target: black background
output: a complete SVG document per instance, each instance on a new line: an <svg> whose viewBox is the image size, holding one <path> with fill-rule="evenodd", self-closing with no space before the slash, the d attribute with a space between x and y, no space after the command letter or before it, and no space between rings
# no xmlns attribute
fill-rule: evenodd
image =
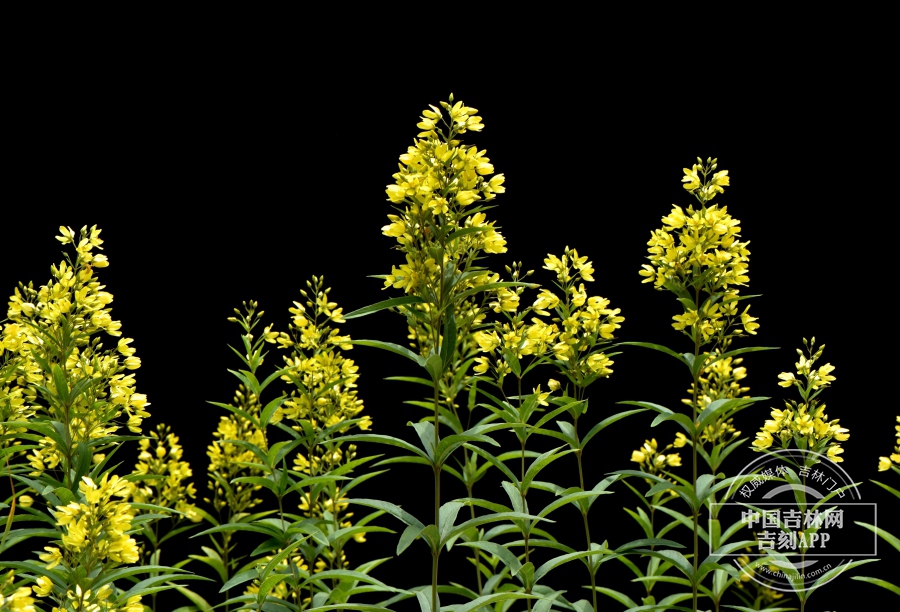
<svg viewBox="0 0 900 612"><path fill-rule="evenodd" d="M379 230L391 209L384 193L400 155L413 140L420 111L450 94L481 111L486 128L464 139L485 149L509 189L492 212L508 242L509 253L488 260L496 270L515 260L536 271L535 281L549 283L542 257L571 245L590 257L597 272L589 293L607 296L626 318L619 337L689 349L688 341L669 326L679 308L672 296L640 283L648 236L675 203L686 207L693 200L680 186L681 169L699 157L718 156L720 169L729 169L733 184L717 200L742 222L742 237L751 241L749 293L761 327L752 344L782 348L746 357L751 393L774 398L742 413L737 423L749 440L786 392L776 384L779 371L791 370L803 336L826 343L825 360L835 365L837 380L825 396L829 415L850 429L843 466L862 486L862 500L885 502L879 518L886 524L898 508L866 480L892 478L876 472L878 456L889 454L894 441L896 368L889 348L894 341L895 196L889 195L896 165L888 144L896 135L896 118L876 78L877 68L833 64L819 72L797 69L801 61L748 66L745 77L715 66L621 69L609 61L511 74L487 66L472 78L438 77L422 68L367 71L349 65L321 68L198 52L179 57L110 58L84 65L64 63L16 88L7 138L0 285L9 293L17 281L47 282L50 264L60 260L57 226L99 225L111 265L99 275L115 297L113 313L144 363L136 378L152 404L149 424L168 422L180 437L201 494L205 493L206 449L221 412L207 401L229 402L237 381L225 370L239 366L227 344L238 345L239 328L225 320L243 300L256 299L276 327L286 327L289 307L311 274L322 274L346 312L393 295L366 275L386 273L401 257ZM636 399L676 405L690 382L671 359L638 348L617 356L614 376L593 386L586 427L621 408L615 402ZM350 354L360 366L359 390L375 432L415 438L406 423L426 415L402 401L419 398L419 389L382 380L387 375L416 374L405 360L360 346ZM630 468L630 452L652 435L665 445L674 437L674 427L650 428L651 416L638 415L609 428L586 452L589 484L613 470ZM431 512L431 474L422 466L396 466L357 492L401 504L426 522ZM621 507L638 501L622 486L593 509L593 539L616 545L641 536ZM419 543L375 572L382 580L405 588L429 582L430 558ZM352 337L404 342L405 324L387 312L342 325ZM843 579L812 598L809 610L833 609L853 592L876 601L878 589ZM350 545L351 564L393 554L397 536L373 534L365 545ZM576 563L549 576L575 600L587 596L582 567ZM473 581L461 550L442 555L442 580ZM562 510L557 513L559 538L576 547L583 545L580 520ZM896 578L899 553L883 545L882 562L857 572ZM617 565L598 581L638 597L640 590ZM574 460L560 460L544 477L570 487L577 482ZM172 563L199 547L201 537L164 550L164 561ZM504 501L496 477L476 487L478 496ZM748 450L726 462L731 474L755 456ZM447 483L444 500L465 493ZM386 516L379 523L395 529L400 525Z"/></svg>

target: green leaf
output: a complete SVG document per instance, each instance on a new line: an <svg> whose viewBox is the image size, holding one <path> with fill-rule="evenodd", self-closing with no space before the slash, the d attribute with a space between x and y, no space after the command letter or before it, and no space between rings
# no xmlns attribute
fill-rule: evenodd
<svg viewBox="0 0 900 612"><path fill-rule="evenodd" d="M256 596L258 601L265 601L270 591L279 583L291 578L291 574L281 573L276 573L267 576L261 580L259 590Z"/></svg>
<svg viewBox="0 0 900 612"><path fill-rule="evenodd" d="M408 525L413 525L424 529L426 526L413 516L396 505L391 503L373 499L356 498L347 500L348 503L371 507L385 512L393 516Z"/></svg>
<svg viewBox="0 0 900 612"><path fill-rule="evenodd" d="M455 317L452 310L448 310L445 315L446 319L444 323L442 334L442 343L440 349L440 355L442 362L442 370L448 368L452 360L455 352L457 340L457 326Z"/></svg>
<svg viewBox="0 0 900 612"><path fill-rule="evenodd" d="M379 434L351 434L353 435L343 436L339 439L343 441L353 441L374 442L402 448L415 454L430 462L430 456L417 447L401 439L395 437Z"/></svg>
<svg viewBox="0 0 900 612"><path fill-rule="evenodd" d="M859 566L881 560L879 559L864 559L850 562L846 564L835 567L821 575L807 592L807 599L813 593L815 588L830 581L833 578L843 573L844 572Z"/></svg>
<svg viewBox="0 0 900 612"><path fill-rule="evenodd" d="M888 491L900 499L900 491L882 483L877 481L872 480L873 483Z"/></svg>
<svg viewBox="0 0 900 612"><path fill-rule="evenodd" d="M677 352L662 345L642 342L622 342L617 344L620 346L635 346L652 349L663 353L673 357L683 364L690 366L682 354L677 353Z"/></svg>
<svg viewBox="0 0 900 612"><path fill-rule="evenodd" d="M768 400L770 397L758 397L744 398L722 399L716 400L710 403L699 415L697 421L697 431L701 431L718 417L724 413L748 407L756 402Z"/></svg>
<svg viewBox="0 0 900 612"><path fill-rule="evenodd" d="M850 579L869 583L886 589L897 595L900 595L900 586L898 586L881 579L871 577L859 576L854 576Z"/></svg>
<svg viewBox="0 0 900 612"><path fill-rule="evenodd" d="M56 391L56 395L62 405L68 406L70 401L68 384L64 372L59 365L54 363L52 366L52 374Z"/></svg>
<svg viewBox="0 0 900 612"><path fill-rule="evenodd" d="M665 546L673 548L684 548L684 546L674 541L662 538L646 538L632 541L618 547L612 552L620 553L639 548L642 548L650 546Z"/></svg>
<svg viewBox="0 0 900 612"><path fill-rule="evenodd" d="M453 528L460 509L466 504L456 501L451 501L442 505L439 510L439 528L440 540L443 542Z"/></svg>
<svg viewBox="0 0 900 612"><path fill-rule="evenodd" d="M874 525L857 521L853 521L858 525L876 534L890 544L900 552L900 539L888 532Z"/></svg>
<svg viewBox="0 0 900 612"><path fill-rule="evenodd" d="M428 371L432 378L432 379L436 381L440 379L443 369L443 362L440 356L433 354L421 365Z"/></svg>
<svg viewBox="0 0 900 612"><path fill-rule="evenodd" d="M583 499L594 498L599 494L592 491L584 491L578 490L578 491L565 495L553 501L542 509L537 515L543 518L548 515L553 511L564 505ZM602 493L612 494L612 491L603 491Z"/></svg>
<svg viewBox="0 0 900 612"><path fill-rule="evenodd" d="M282 396L271 400L260 413L260 419L262 427L263 428L268 425L275 411L282 405L286 398Z"/></svg>
<svg viewBox="0 0 900 612"><path fill-rule="evenodd" d="M595 590L599 593L603 594L617 601L628 608L636 608L637 604L625 594L615 590L603 587L595 587Z"/></svg>
<svg viewBox="0 0 900 612"><path fill-rule="evenodd" d="M239 573L233 577L221 587L219 593L223 593L238 585L255 579L258 577L258 573L256 569L251 569Z"/></svg>
<svg viewBox="0 0 900 612"><path fill-rule="evenodd" d="M526 472L521 484L522 489L526 494L530 485L539 472L545 468L549 464L567 454L573 452L573 449L568 449L560 452L561 446L541 454L531 463Z"/></svg>
<svg viewBox="0 0 900 612"><path fill-rule="evenodd" d="M639 552L645 555L653 556L672 563L678 569L690 580L693 575L693 568L690 562L679 552L672 550L663 550L659 551L647 550L637 550L634 552Z"/></svg>
<svg viewBox="0 0 900 612"><path fill-rule="evenodd" d="M638 401L621 401L617 404L634 405L639 406L645 409L652 410L664 416L668 419L674 420L680 424L693 437L695 434L695 427L688 416L678 413L664 406L650 402ZM657 425L659 417L653 421ZM683 419L679 419L676 415L684 417Z"/></svg>
<svg viewBox="0 0 900 612"><path fill-rule="evenodd" d="M523 599L539 599L535 596L517 592L507 592L505 593L497 593L480 597L468 603L455 608L452 612L469 612L477 610L483 606L487 606L501 601Z"/></svg>
<svg viewBox="0 0 900 612"><path fill-rule="evenodd" d="M434 464L435 454L435 439L434 424L428 420L416 423L407 423L414 428L420 440L422 447L430 460Z"/></svg>
<svg viewBox="0 0 900 612"><path fill-rule="evenodd" d="M618 413L606 418L598 423L585 435L581 441L580 447L584 449L594 436L595 436L608 426L626 417L646 411L649 408L641 407L643 408L629 410Z"/></svg>
<svg viewBox="0 0 900 612"><path fill-rule="evenodd" d="M510 570L510 575L514 576L522 569L522 564L514 553L513 553L506 547L498 543L485 541L474 541L470 542L461 543L460 546L476 548L487 552L495 556L503 562Z"/></svg>
<svg viewBox="0 0 900 612"><path fill-rule="evenodd" d="M413 361L422 367L426 367L426 362L424 358L405 347L396 344L374 340L352 340L348 343L357 345L378 348L403 356Z"/></svg>
<svg viewBox="0 0 900 612"><path fill-rule="evenodd" d="M535 571L534 578L535 584L550 571L561 565L580 558L597 555L609 554L611 551L605 548L600 548L588 551L580 551L559 556L549 560L543 564Z"/></svg>
<svg viewBox="0 0 900 612"><path fill-rule="evenodd" d="M396 553L398 556L408 548L414 540L418 538L425 527L422 525L416 525L412 524L407 526L405 530L402 532L397 544Z"/></svg>
<svg viewBox="0 0 900 612"><path fill-rule="evenodd" d="M180 593L195 605L199 612L212 612L213 610L212 606L202 597L198 594L182 586L173 584L172 586L176 591Z"/></svg>
<svg viewBox="0 0 900 612"><path fill-rule="evenodd" d="M335 579L342 580L352 580L362 582L380 587L380 589L392 592L409 593L408 591L390 586L379 580L367 574L358 571L343 569L335 569L331 570L326 570L312 575L299 585L302 587L312 582L318 582Z"/></svg>
<svg viewBox="0 0 900 612"><path fill-rule="evenodd" d="M345 320L353 319L364 316L393 307L421 303L425 303L424 299L418 296L402 296L378 302L351 312L347 314L342 315Z"/></svg>

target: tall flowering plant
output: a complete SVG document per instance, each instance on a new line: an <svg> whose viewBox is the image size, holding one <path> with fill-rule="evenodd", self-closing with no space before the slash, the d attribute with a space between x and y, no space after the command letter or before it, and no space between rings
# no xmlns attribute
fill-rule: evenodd
<svg viewBox="0 0 900 612"><path fill-rule="evenodd" d="M712 202L730 183L728 170L718 170L717 159L698 160L691 168L684 168L683 186L698 202L685 209L676 205L662 219L663 227L652 232L648 245L648 260L639 273L658 290L673 293L683 311L673 317L672 327L688 338L691 351L680 352L658 344L638 342L623 343L666 353L688 369L691 376L687 413L650 402L630 401L622 403L642 406L658 413L653 425L672 420L682 429L677 443L690 447L691 477L674 485L665 478L627 469L618 473L657 481L647 496L672 489L686 504L687 514L668 508L664 510L693 531L689 558L675 550L647 549L642 553L673 565L684 577L673 580L691 590L681 597L690 599L696 611L701 597L708 598L717 609L726 590L740 580L731 567L718 563L722 556L746 546L752 541L727 541L735 530L718 528L717 494L734 483L734 478L721 479L720 465L742 442L731 424L734 416L763 397L745 397L739 381L745 372L732 366L740 354L763 349L757 347L731 348L736 339L755 334L760 324L741 303L753 296L740 294L748 282L749 242L741 240L740 224L725 207ZM709 508L711 527L707 530L700 527L702 509ZM700 556L700 539L707 543L712 553L702 560ZM711 588L703 583L712 574ZM701 460L709 471L702 473Z"/></svg>
<svg viewBox="0 0 900 612"><path fill-rule="evenodd" d="M99 229L83 227L79 233L62 226L57 240L73 249L60 264L51 267L52 280L39 288L21 283L12 295L3 330L0 405L0 452L3 456L3 472L14 484L0 553L31 537L48 540L36 560L0 562L18 572L31 586L17 587L8 605L12 609L29 609L33 595L56 610L141 611L143 596L164 589L173 576L185 577L180 571L165 567L141 565L138 545L132 534L141 522L138 511L159 509L152 503L129 502L133 482L112 473L111 458L125 442L140 439L142 420L149 416L147 396L137 392L133 372L142 365L129 338L122 337L122 324L112 318L110 305L114 298L97 279L97 271L108 266ZM129 577L152 572L151 576L127 587ZM6 582L16 584L12 573Z"/></svg>

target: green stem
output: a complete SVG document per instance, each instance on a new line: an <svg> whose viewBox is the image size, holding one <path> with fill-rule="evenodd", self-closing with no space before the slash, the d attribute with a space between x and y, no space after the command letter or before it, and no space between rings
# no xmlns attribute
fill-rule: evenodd
<svg viewBox="0 0 900 612"><path fill-rule="evenodd" d="M575 434L576 443L579 443L579 447L575 454L577 459L579 481L579 485L582 491L586 491L583 471L582 450L580 447L580 441L578 435L578 416L573 416L573 427ZM595 573L593 562L593 557L588 556L588 564L594 612L597 612L598 608ZM582 515L584 528L586 539L587 550L591 550L592 542L589 526L588 515L587 511L582 510Z"/></svg>
<svg viewBox="0 0 900 612"><path fill-rule="evenodd" d="M699 516L700 508L694 508L693 515L693 576L697 576L699 551ZM698 471L698 460L697 445L700 432L695 432L692 437L692 486L695 493L697 489ZM693 377L692 411L693 415L692 421L696 426L698 415L698 388L700 371L698 368ZM695 327L694 332L694 361L698 358L700 350L700 330ZM698 584L692 576L692 595L694 612L698 611ZM695 304L699 304L699 288L695 292Z"/></svg>
<svg viewBox="0 0 900 612"><path fill-rule="evenodd" d="M441 467L437 462L436 452L439 442L439 383L436 377L433 384L434 395L434 442L435 460L433 472L434 474L434 525L439 531L440 495L440 477ZM432 565L432 612L439 612L438 601L438 567L439 557L441 549L439 545L432 551L433 562Z"/></svg>
<svg viewBox="0 0 900 612"><path fill-rule="evenodd" d="M480 554L477 549L474 549L474 553L473 560L475 561L475 565L477 589L477 593L481 596L483 587L482 580L480 569ZM467 492L469 498L473 498L473 487L472 483L467 483ZM473 521L476 517L474 507L474 505L470 505L470 516Z"/></svg>
<svg viewBox="0 0 900 612"><path fill-rule="evenodd" d="M530 527L528 519L524 519L522 523L526 526L523 532L523 536L525 551L525 563L530 563L529 543ZM520 460L521 480L523 483L526 474L525 463L525 454L526 438L520 438L521 450ZM522 377L518 376L518 400L520 415L523 402L522 399ZM520 493L522 505L522 511L527 514L526 501L526 495L524 490L520 484ZM532 608L530 599L526 599L527 610L530 612ZM526 589L526 593L530 593L530 589Z"/></svg>

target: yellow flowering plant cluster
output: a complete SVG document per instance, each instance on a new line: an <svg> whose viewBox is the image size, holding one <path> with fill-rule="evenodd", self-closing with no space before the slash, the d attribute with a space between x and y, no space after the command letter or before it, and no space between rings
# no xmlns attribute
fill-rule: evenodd
<svg viewBox="0 0 900 612"><path fill-rule="evenodd" d="M399 554L418 538L427 543L432 559L432 584L393 597L388 603L415 596L425 611L439 609L439 558L457 540L473 552L476 590L467 591L472 607L523 598L529 610L534 599L554 592L541 581L550 570L577 559L585 562L593 584L600 564L621 554L591 540L587 515L592 504L617 477L606 478L592 488L585 485L581 457L585 446L607 426L644 408L629 410L605 419L583 436L578 433L578 419L587 409L586 386L612 373L612 340L623 319L604 297L589 296L583 283L593 281L591 261L567 247L562 255L548 255L544 267L554 273L557 292L544 289L529 307L522 302L532 273L516 263L506 268L509 280L476 264L487 255L507 251L505 241L485 215L485 203L504 191L482 151L463 145L457 137L472 128L474 110L452 99L423 112L418 140L401 158L401 167L387 193L396 210L382 233L395 238L407 262L383 277L387 288L402 289L405 294L349 313L348 319L392 308L406 317L414 350L379 340L356 340L355 344L380 348L405 356L425 370L427 377L399 376L394 379L432 387L428 400L407 402L431 410L433 415L413 425L421 447L395 437L357 433L348 438L397 446L409 454L389 461L430 465L434 479L434 513L431 525L381 500L351 499L350 503L383 510L407 525L397 550ZM584 521L587 547L579 552L558 541L541 526L551 512L569 505L579 509ZM579 486L567 488L535 480L542 469L570 453L578 458ZM508 505L475 498L472 487L491 467L502 472ZM464 500L441 501L441 476L445 471L463 482L469 495ZM494 456L483 445L499 445L490 433L513 430L519 449ZM530 513L527 497L531 489L552 492L560 497L536 513ZM537 567L531 557L534 538L564 553ZM566 445L541 454L526 448L534 433L563 441ZM522 539L501 543L494 538L512 532L499 526L485 532L481 525L510 520ZM553 377L529 384L533 393L525 394L525 378L543 366L554 368ZM469 417L465 427L459 415L457 397L468 395ZM457 450L462 456L457 469L448 464ZM456 521L461 508L469 507L468 520ZM478 408L489 410L484 417L472 419ZM510 460L519 464L516 472L505 464ZM450 426L451 434L441 437L443 426ZM573 423L557 418L570 413ZM522 546L522 556L508 552ZM591 587L595 606L597 590ZM476 508L489 510L477 515Z"/></svg>
<svg viewBox="0 0 900 612"><path fill-rule="evenodd" d="M627 479L623 479L624 484L635 494L641 505L634 509L623 508L628 515L641 527L647 539L668 546L681 546L672 540L664 539L667 534L680 523L677 517L662 527L658 526L658 511L665 515L671 511L665 505L678 495L673 489L660 490L657 486L659 477L670 480L673 485L678 484L671 470L682 466L680 452L668 452L674 448L684 447L684 437L679 431L674 442L660 449L656 439L652 438L646 441L639 449L632 451L630 461L638 464L638 470L654 477L642 480L648 490L640 490ZM657 582L674 579L665 575L666 567L657 557L650 557L644 568L627 556L622 556L617 559L623 563L634 573L637 580L643 585L644 593L641 600L644 605L652 605L656 600L653 592ZM622 601L630 601L629 597L622 592L606 589L601 592ZM647 491L654 488L653 493L648 496ZM638 605L631 601L632 606Z"/></svg>
<svg viewBox="0 0 900 612"><path fill-rule="evenodd" d="M816 362L820 359L825 346L815 347L815 337L808 342L803 340L805 350L796 349L800 359L796 363L796 373L786 372L779 374L779 385L787 388L796 387L802 400L785 400L785 409L772 409L771 417L756 435L753 447L759 450L771 449L776 440L779 448L787 448L793 443L796 448L827 456L834 463L843 461L840 455L844 451L839 443L849 439L849 430L839 425L839 419L829 420L825 411L826 405L820 401L819 396L836 378L831 374L835 368L829 363L815 367Z"/></svg>
<svg viewBox="0 0 900 612"><path fill-rule="evenodd" d="M365 542L365 533L387 529L368 524L381 513L372 513L353 524L344 496L360 483L380 473L376 471L351 479L346 475L373 457L356 458L356 446L344 443L345 434L352 429L368 430L372 423L356 393L357 366L341 352L352 348L350 338L331 325L343 322L342 309L332 302L321 278L314 277L301 292L305 302L294 302L287 331L278 332L269 324L257 335L256 329L264 314L252 300L228 320L241 325L243 351L234 349L245 367L231 371L241 382L233 404L213 403L229 412L221 419L209 450L213 513L195 510L213 526L197 535L210 535L213 547L203 547L204 554L190 557L215 569L222 582L226 608L296 610L346 603L359 582L372 582L367 573L379 563L365 563L350 571L345 549L349 541ZM283 366L262 377L261 372L269 344L285 351ZM250 532L265 538L249 555L240 554L238 536ZM262 501L258 496L269 496L277 503L277 511L248 512ZM280 381L288 388L266 402L262 399ZM244 594L229 598L228 591L241 586ZM344 582L348 572L355 577Z"/></svg>
<svg viewBox="0 0 900 612"><path fill-rule="evenodd" d="M2 332L0 402L4 477L16 483L7 516L7 526L0 548L0 554L23 541L39 538L50 540L36 560L0 562L31 581L31 587L18 587L3 600L8 609L40 609L37 605L52 605L54 611L143 611L143 596L165 588L174 576L185 577L182 571L160 566L142 566L133 532L139 529L138 508L153 509L155 504L129 504L132 482L111 473L110 459L125 442L136 440L141 431L142 420L149 416L147 397L136 391L134 373L141 365L129 338L122 337L122 324L111 317L112 296L98 280L97 271L108 265L98 227L84 227L77 233L63 225L57 240L73 249L60 264L51 266L51 281L35 290L33 284L20 284L12 294ZM135 576L151 573L151 577L139 582ZM34 598L24 591L30 588Z"/></svg>
<svg viewBox="0 0 900 612"><path fill-rule="evenodd" d="M710 202L730 184L728 170L719 170L716 158L698 159L691 169L684 168L683 187L697 199L698 206L674 207L662 220L663 227L652 232L648 247L648 263L639 272L655 289L673 292L684 313L674 316L673 328L690 338L693 350L683 353L659 344L643 342L623 342L622 346L639 346L664 353L688 368L691 375L690 397L682 401L690 410L686 413L649 401L623 401L658 413L652 426L673 420L680 428L673 446L691 448L691 478L671 477L677 484L664 477L641 470L621 470L616 473L626 477L636 476L656 482L645 495L652 496L664 491L673 491L685 504L687 513L666 506L663 511L674 519L661 533L684 525L693 532L687 556L676 550L646 550L642 553L665 564L639 575L654 583L666 568L674 568L681 576L664 577L691 590L663 601L689 600L696 611L702 598L718 609L727 592L742 580L732 566L718 562L722 555L750 544L748 540L731 541L740 525L718 526L719 514L729 488L739 477L725 478L720 468L726 457L745 442L732 423L735 415L763 398L744 396L748 389L740 383L747 376L739 355L763 349L759 347L731 348L735 339L755 334L759 326L746 305L741 311L737 303L753 296L740 295L740 289L748 284L749 243L740 239L740 222L729 214L727 208ZM705 507L715 528L701 529L700 513ZM701 539L711 552L704 560L701 556ZM643 600L644 605L660 604L650 595ZM701 460L709 471L702 473Z"/></svg>
<svg viewBox="0 0 900 612"><path fill-rule="evenodd" d="M760 329L745 303L750 253L738 221L718 202L731 180L712 157L684 169L682 184L697 204L673 207L651 234L643 281L673 294L680 308L671 325L691 342L684 350L618 339L625 319L615 303L592 290L596 270L589 256L571 247L546 255L540 275L516 262L496 271L486 263L510 249L491 213L506 184L483 150L462 140L485 126L477 110L452 97L421 112L417 133L385 191L393 211L381 230L399 254L389 273L379 276L391 296L345 314L321 278L313 276L289 310L286 325L267 324L257 302L245 302L229 320L241 328L233 401L209 402L223 411L207 447L207 494L200 503L180 439L165 423L144 434L149 402L137 389L134 371L143 365L111 312L112 296L96 277L107 264L98 228L62 229L58 240L72 250L45 286L18 285L0 329L0 475L11 483L0 547L0 610L71 612L163 612L156 592L173 588L191 603L175 611L302 612L309 610L391 611L415 603L423 612L524 609L532 612L597 612L602 594L631 610L785 610L790 603L764 583L748 585L748 571L775 558L721 560L757 543L743 537L742 524L720 524L719 510L748 475L727 477L722 467L735 450L749 445L736 426L737 414L765 398L749 396L744 355L764 348L734 346ZM750 447L764 453L791 446L839 461L848 430L828 418L819 396L835 379L814 339L779 384L801 395L773 413ZM630 401L585 425L604 406L593 384L612 376L624 346L650 349L675 360L691 374L686 398L674 410L653 401ZM359 394L359 368L346 352L358 346L387 350L415 364L418 370L389 378L423 392L404 404L427 411L409 432L413 441L372 431L376 423ZM391 501L354 496L359 486L397 464L428 467L433 485L433 511L425 521ZM431 581L420 585L389 584L374 576L386 557L359 562L361 546L372 533L396 533L396 556L416 547L430 556ZM677 429L667 445L648 434L640 448L609 463L609 453L585 455L588 445L621 419L653 412L652 428L672 422ZM643 532L639 540L615 543L597 536L595 503L621 485L635 493L641 504L624 510ZM353 339L337 326L384 310L403 316L406 343ZM555 587L551 575L572 562L589 573L583 600ZM160 559L203 520L200 551L163 567ZM220 597L213 603L179 583L213 571ZM620 585L604 586L610 560L634 573L636 600ZM453 554L471 564L475 576L448 581L445 560ZM578 513L584 528L573 543L558 526ZM896 453L879 459L878 470L900 472L900 426ZM370 443L401 450L388 457L358 455ZM137 464L125 468L118 453L127 442L136 445ZM448 499L447 474L463 485L465 497ZM858 523L899 549L897 538L873 525ZM900 595L900 588L879 578L855 577ZM403 525L397 532L375 523L384 514ZM413 488L421 496L427 479L412 478ZM404 572L388 571L386 581L400 583ZM496 489L478 483L489 475L500 483ZM21 553L22 542L36 543L33 554ZM797 592L802 612L810 594ZM592 483L592 466L605 473Z"/></svg>

